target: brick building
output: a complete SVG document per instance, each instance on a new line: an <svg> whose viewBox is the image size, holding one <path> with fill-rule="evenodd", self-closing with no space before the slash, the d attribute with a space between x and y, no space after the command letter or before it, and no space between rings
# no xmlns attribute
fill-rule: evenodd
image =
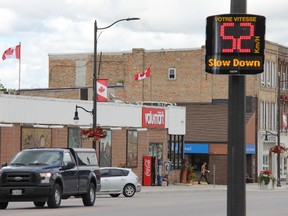
<svg viewBox="0 0 288 216"><path fill-rule="evenodd" d="M227 167L227 135L227 121L223 121L223 127L215 129L219 122L227 117L228 75L212 75L204 72L205 47L195 49L178 49L147 50L138 48L128 52L103 53L101 57L101 65L98 78L108 78L110 101L122 100L126 102L149 101L163 101L185 105L189 114L203 117L195 118L187 116L187 132L185 136L185 144L201 144L206 148L205 152L190 152L184 155L189 159L208 160L210 170L212 165L217 165L216 169ZM287 113L287 85L285 81L288 76L288 48L266 40L265 57L265 70L262 74L246 76L246 122L247 172L256 180L258 172L263 169L271 169L276 173L276 156L269 153L269 148L275 144L275 136L269 136L269 140L265 140L266 130L277 135L277 103L278 77L280 81L281 99L279 105L281 109L280 113ZM23 91L23 94L32 95L43 95L52 97L91 100L92 93L93 53L84 54L49 54L49 89L39 89ZM140 81L133 80L135 74L145 71L149 67L151 67L151 77ZM281 160L281 174L283 178L286 173L287 162L283 156ZM209 121L206 125L201 124L207 120L207 115L222 106L221 113L214 115L209 115ZM198 140L198 133L192 132L193 125L202 129L202 139ZM217 182L222 183L226 181L226 173L220 173L221 179ZM285 134L281 132L281 142L285 143L288 139ZM206 115L202 115L204 108ZM220 161L215 163L211 161Z"/></svg>
<svg viewBox="0 0 288 216"><path fill-rule="evenodd" d="M100 166L124 166L132 168L141 180L143 172L143 157L147 155L155 156L158 161L167 162L169 153L169 158L173 164L174 171L171 171L170 179L171 183L179 182L179 171L177 170L181 165L181 161L178 160L181 149L170 152L167 143L174 143L179 146L183 146L183 136L185 133L185 107L175 106L172 105L159 107L119 103L97 103L97 121L107 132L107 137L96 143L96 149L98 156ZM88 110L92 110L92 101L86 101L24 96L22 95L10 95L0 94L0 105L2 108L0 114L0 160L1 164L7 162L21 150L26 148L57 147L92 147L91 140L82 140L80 129L90 128L92 120L90 115L79 110L79 122L74 122L73 118L76 105L84 107ZM142 122L143 116L153 114L155 111L162 116L161 122Z"/></svg>

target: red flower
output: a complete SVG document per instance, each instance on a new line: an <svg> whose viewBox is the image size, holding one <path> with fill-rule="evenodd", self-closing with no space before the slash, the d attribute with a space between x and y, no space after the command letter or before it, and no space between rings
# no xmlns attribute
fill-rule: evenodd
<svg viewBox="0 0 288 216"><path fill-rule="evenodd" d="M102 138L105 138L107 135L107 133L102 127L98 126L97 125L96 129L91 128L87 129L82 129L81 131L81 135L82 139L90 139L96 141Z"/></svg>
<svg viewBox="0 0 288 216"><path fill-rule="evenodd" d="M280 145L281 146L276 145L272 147L271 147L269 151L269 152L276 153L274 154L282 153L286 151L286 148Z"/></svg>
<svg viewBox="0 0 288 216"><path fill-rule="evenodd" d="M272 171L270 170L264 170L260 172L260 174L264 174L269 176L272 175Z"/></svg>

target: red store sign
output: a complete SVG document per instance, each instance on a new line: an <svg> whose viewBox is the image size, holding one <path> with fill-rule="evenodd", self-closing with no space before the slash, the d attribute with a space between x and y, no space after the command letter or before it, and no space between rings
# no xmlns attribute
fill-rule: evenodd
<svg viewBox="0 0 288 216"><path fill-rule="evenodd" d="M142 110L142 127L151 128L165 128L165 109L155 108L151 108L143 107Z"/></svg>

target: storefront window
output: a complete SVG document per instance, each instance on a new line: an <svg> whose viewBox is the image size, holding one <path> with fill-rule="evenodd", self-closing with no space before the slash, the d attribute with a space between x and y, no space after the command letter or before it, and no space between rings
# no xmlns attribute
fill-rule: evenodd
<svg viewBox="0 0 288 216"><path fill-rule="evenodd" d="M69 128L68 135L68 147L73 148L80 148L82 145L81 133L81 129L79 128Z"/></svg>
<svg viewBox="0 0 288 216"><path fill-rule="evenodd" d="M100 160L100 166L103 167L111 167L112 165L112 153L111 136L111 131L107 130L107 136L104 138L100 139L100 157L99 162Z"/></svg>
<svg viewBox="0 0 288 216"><path fill-rule="evenodd" d="M268 170L269 168L269 155L263 155L263 162L262 169L264 170Z"/></svg>
<svg viewBox="0 0 288 216"><path fill-rule="evenodd" d="M149 156L153 156L157 158L155 159L162 160L163 156L163 145L160 143L150 143L149 146Z"/></svg>
<svg viewBox="0 0 288 216"><path fill-rule="evenodd" d="M127 161L127 167L137 167L138 163L138 132L136 131L129 131L128 129L127 134Z"/></svg>
<svg viewBox="0 0 288 216"><path fill-rule="evenodd" d="M181 169L182 166L184 146L184 136L182 135L170 135L168 145L168 158L171 162L171 169Z"/></svg>

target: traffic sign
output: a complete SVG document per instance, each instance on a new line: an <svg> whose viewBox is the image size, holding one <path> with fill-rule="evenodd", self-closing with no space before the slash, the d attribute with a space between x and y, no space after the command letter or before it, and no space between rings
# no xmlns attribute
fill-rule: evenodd
<svg viewBox="0 0 288 216"><path fill-rule="evenodd" d="M208 16L206 22L206 44L205 67L205 71L212 74L257 74L263 72L264 68L265 29L265 22L266 18L264 16L244 14L221 14L223 15Z"/></svg>

